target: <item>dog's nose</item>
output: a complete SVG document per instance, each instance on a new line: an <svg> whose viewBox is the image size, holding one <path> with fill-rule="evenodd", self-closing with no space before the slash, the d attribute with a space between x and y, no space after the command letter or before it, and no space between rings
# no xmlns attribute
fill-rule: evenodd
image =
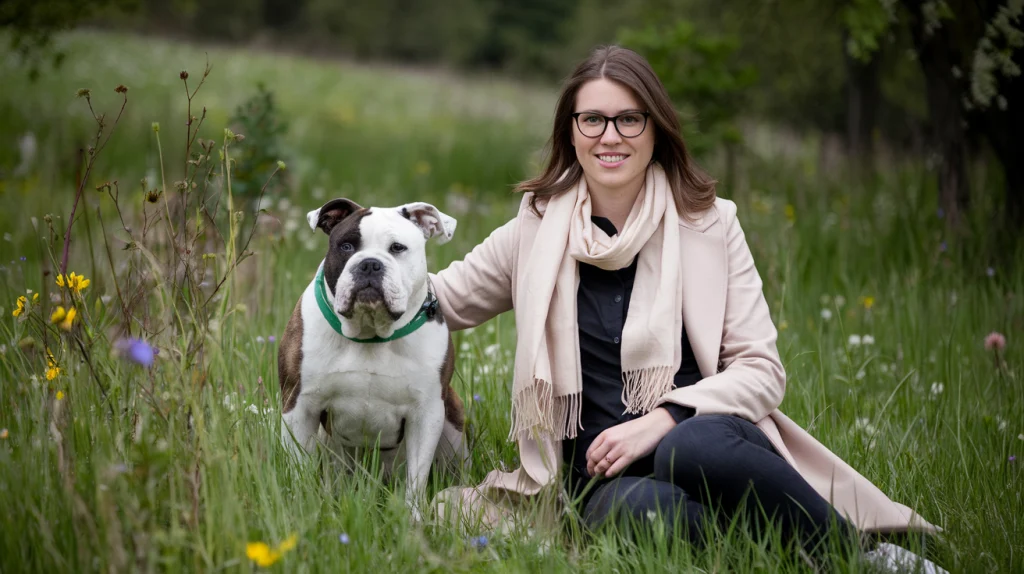
<svg viewBox="0 0 1024 574"><path fill-rule="evenodd" d="M382 273L384 266L380 260L373 258L367 258L360 262L357 268L357 272L361 275L378 275Z"/></svg>

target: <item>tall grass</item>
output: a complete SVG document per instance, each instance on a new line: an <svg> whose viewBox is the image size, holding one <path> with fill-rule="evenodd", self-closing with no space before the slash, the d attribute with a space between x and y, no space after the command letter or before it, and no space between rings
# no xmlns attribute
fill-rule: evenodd
<svg viewBox="0 0 1024 574"><path fill-rule="evenodd" d="M345 476L311 461L295 466L279 446L280 400L276 376L277 337L326 248L321 236L306 228L304 213L339 195L373 206L425 199L460 220L454 242L428 248L431 269L459 258L516 211L509 185L533 172L553 107L554 89L244 51L195 47L108 34L76 33L59 38L71 56L61 70L30 84L10 58L0 64L6 90L0 93L0 228L0 345L0 571L251 570L247 542L277 544L295 533L299 543L272 568L293 571L449 571L627 570L802 571L797 555L736 528L700 551L662 537L578 536L574 527L553 538L465 532L410 523L399 486L382 485L372 471ZM890 495L946 529L935 557L955 571L1017 571L1024 567L1024 500L1021 496L1024 443L1024 393L1021 389L1024 274L975 238L948 235L936 211L930 171L909 167L864 180L820 172L812 149L795 158L750 152L743 163L742 186L724 182L722 194L736 200L776 323L789 379L783 410ZM511 358L515 342L510 315L455 336L459 351L455 387L466 402L473 462L461 482L478 482L492 467L517 465L516 451L507 441ZM220 153L232 155L228 118L261 80L273 91L291 128L284 143L286 187L257 206L243 201L227 210L228 178ZM174 212L175 182L186 179L186 121L187 100L179 71L189 69L193 89L208 60L213 70L191 104L194 116L207 108L198 138L216 141L208 153L210 219L198 230L196 211ZM68 218L96 122L75 90L90 87L92 104L111 121L120 103L119 84L128 86L126 111L96 161L74 224L68 268L92 281L77 300L54 284ZM196 247L192 281L178 267L167 214L177 232L183 216ZM160 350L151 369L134 363L117 341L140 336ZM49 324L52 309L74 303L80 314L71 331ZM27 322L11 316L26 288L41 294ZM982 344L992 330L1006 334L1007 347L997 355ZM35 157L27 164L17 142L29 133L36 143ZM62 373L48 381L46 348L53 351ZM118 201L94 188L117 179ZM438 474L431 491L454 484L454 477ZM979 229L992 211L983 204L974 215ZM164 192L157 204L144 199L151 189ZM836 557L836 569L860 568ZM253 255L231 267L246 247Z"/></svg>

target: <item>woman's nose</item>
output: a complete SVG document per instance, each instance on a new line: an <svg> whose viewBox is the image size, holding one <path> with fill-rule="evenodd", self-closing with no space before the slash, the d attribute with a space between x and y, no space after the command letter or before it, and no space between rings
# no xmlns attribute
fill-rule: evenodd
<svg viewBox="0 0 1024 574"><path fill-rule="evenodd" d="M608 122L606 126L605 130L600 139L601 143L608 144L613 144L621 142L621 137L618 132L614 123L615 122Z"/></svg>

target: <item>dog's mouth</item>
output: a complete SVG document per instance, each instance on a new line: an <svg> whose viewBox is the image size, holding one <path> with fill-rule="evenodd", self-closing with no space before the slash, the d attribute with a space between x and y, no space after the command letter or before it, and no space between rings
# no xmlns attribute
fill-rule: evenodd
<svg viewBox="0 0 1024 574"><path fill-rule="evenodd" d="M395 311L390 308L380 285L370 281L365 281L356 285L351 289L347 304L339 313L347 319L352 319L358 309L373 312L380 310L385 310L394 321L402 316L403 312Z"/></svg>

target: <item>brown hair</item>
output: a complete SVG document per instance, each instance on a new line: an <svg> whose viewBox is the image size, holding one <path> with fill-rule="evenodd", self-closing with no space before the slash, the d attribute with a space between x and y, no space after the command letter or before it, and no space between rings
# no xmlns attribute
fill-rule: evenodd
<svg viewBox="0 0 1024 574"><path fill-rule="evenodd" d="M711 207L714 203L716 182L695 165L682 138L679 118L663 85L645 58L633 51L619 46L604 46L596 48L587 59L580 63L564 84L556 106L552 136L548 143L550 154L543 174L516 185L515 192L534 192L530 207L537 213L536 202L538 198L556 196L574 187L584 172L576 158L571 138L573 108L579 88L588 81L604 78L614 81L630 89L647 108L656 130L653 160L659 162L665 171L678 209L683 215L698 213ZM565 179L559 179L568 169Z"/></svg>

